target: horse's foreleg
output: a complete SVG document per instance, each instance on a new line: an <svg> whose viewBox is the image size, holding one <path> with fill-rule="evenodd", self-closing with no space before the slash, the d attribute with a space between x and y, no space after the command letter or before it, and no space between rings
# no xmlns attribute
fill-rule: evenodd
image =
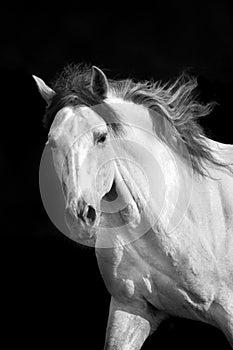
<svg viewBox="0 0 233 350"><path fill-rule="evenodd" d="M106 334L106 338L104 350L139 350L148 336L151 332L151 326L149 321L145 318L140 315L137 315L137 311L131 309L127 311L127 306L123 305L112 298L111 301L110 309L107 328Z"/></svg>
<svg viewBox="0 0 233 350"><path fill-rule="evenodd" d="M106 338L104 350L139 350L150 332L150 325L148 321L142 317L116 308L111 308L108 322L106 334Z"/></svg>

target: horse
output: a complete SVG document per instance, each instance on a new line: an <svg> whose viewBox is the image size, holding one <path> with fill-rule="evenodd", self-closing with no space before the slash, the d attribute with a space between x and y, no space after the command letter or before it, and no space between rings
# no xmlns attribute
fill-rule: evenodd
<svg viewBox="0 0 233 350"><path fill-rule="evenodd" d="M48 144L52 151L54 165L62 187L66 204L65 219L69 229L70 238L81 244L94 247L100 272L111 297L104 349L139 350L147 338L157 329L161 322L172 316L176 316L207 323L221 329L233 348L233 145L222 144L207 137L199 123L199 118L212 112L214 102L203 104L196 95L197 78L185 74L165 83L152 81L136 82L131 79L118 80L108 79L103 71L96 66L68 65L50 87L40 78L33 76L40 92L47 105L43 121L48 131Z"/></svg>

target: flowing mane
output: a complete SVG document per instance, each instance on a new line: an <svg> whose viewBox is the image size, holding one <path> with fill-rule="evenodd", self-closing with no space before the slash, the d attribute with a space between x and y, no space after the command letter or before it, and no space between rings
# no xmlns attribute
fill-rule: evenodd
<svg viewBox="0 0 233 350"><path fill-rule="evenodd" d="M117 97L141 105L149 109L156 128L156 115L161 114L163 122L163 132L158 136L163 137L168 144L172 146L171 140L176 140L178 144L187 148L194 171L202 175L208 175L206 168L206 162L228 169L232 173L231 164L227 164L215 158L211 149L206 140L204 132L197 120L201 117L210 114L215 105L215 101L207 104L203 104L197 100L194 92L197 86L197 79L186 74L183 74L173 82L164 83L158 82L135 82L130 79L121 80L117 81L113 80L109 80L110 96ZM56 93L47 109L43 120L46 128L50 127L54 117L59 110L66 106L80 106L84 105L93 108L105 121L115 134L123 134L123 127L120 118L104 100L97 96L90 90L91 74L91 67L84 65L68 65L51 85L53 89ZM163 135L166 131L166 137Z"/></svg>

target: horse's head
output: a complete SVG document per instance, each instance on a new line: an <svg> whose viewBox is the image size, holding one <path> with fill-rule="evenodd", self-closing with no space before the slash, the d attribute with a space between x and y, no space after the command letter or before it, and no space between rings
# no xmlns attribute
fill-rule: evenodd
<svg viewBox="0 0 233 350"><path fill-rule="evenodd" d="M48 142L52 150L54 165L62 187L66 203L66 220L71 232L71 238L87 244L92 244L91 241L95 239L95 234L101 222L105 221L105 225L111 225L108 221L109 215L112 215L112 222L118 225L130 220L139 220L138 208L135 197L127 184L127 175L130 183L129 175L131 171L122 165L116 164L119 159L119 130L122 126L117 124L112 115L116 112L105 102L96 106L74 105L68 104L57 112L49 131ZM104 98L107 94L108 82L103 72L95 67L92 72L90 92ZM35 77L40 92L50 108L50 104L56 93L40 79ZM109 123L111 116L114 123Z"/></svg>
<svg viewBox="0 0 233 350"><path fill-rule="evenodd" d="M63 76L53 90L39 78L35 77L40 92L48 105L46 116L53 121L50 127L48 142L51 146L55 168L63 189L66 205L66 220L70 229L71 238L87 245L95 245L96 232L98 237L107 237L125 236L127 242L137 239L152 228L158 220L167 231L173 229L182 216L188 202L190 190L179 192L185 176L191 179L188 165L189 154L186 143L194 154L198 148L202 152L201 146L188 138L190 127L188 120L183 121L182 97L189 89L189 85L178 86L178 93L171 94L171 90L146 84L135 84L129 80L116 82L108 80L102 71L93 66L92 70L70 72L68 76ZM183 205L179 207L175 204L179 195L183 196L179 202ZM174 97L178 99L175 113L173 109ZM198 166L196 158L192 158L194 166ZM192 104L187 104L188 110L193 108ZM170 115L172 110L175 114L174 119ZM180 134L181 125L184 131ZM187 129L183 128L183 123Z"/></svg>

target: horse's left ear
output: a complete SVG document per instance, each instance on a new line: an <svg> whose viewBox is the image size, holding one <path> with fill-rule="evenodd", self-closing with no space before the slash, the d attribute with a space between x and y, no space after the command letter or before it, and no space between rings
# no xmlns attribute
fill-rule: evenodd
<svg viewBox="0 0 233 350"><path fill-rule="evenodd" d="M55 91L53 90L48 86L46 84L42 79L34 75L32 76L36 82L37 86L42 97L46 102L48 104L49 104L52 98L55 94Z"/></svg>
<svg viewBox="0 0 233 350"><path fill-rule="evenodd" d="M107 78L103 72L103 71L96 67L97 66L92 66L91 85L91 89L94 94L98 95L98 97L102 98L106 98L108 90L108 82Z"/></svg>

